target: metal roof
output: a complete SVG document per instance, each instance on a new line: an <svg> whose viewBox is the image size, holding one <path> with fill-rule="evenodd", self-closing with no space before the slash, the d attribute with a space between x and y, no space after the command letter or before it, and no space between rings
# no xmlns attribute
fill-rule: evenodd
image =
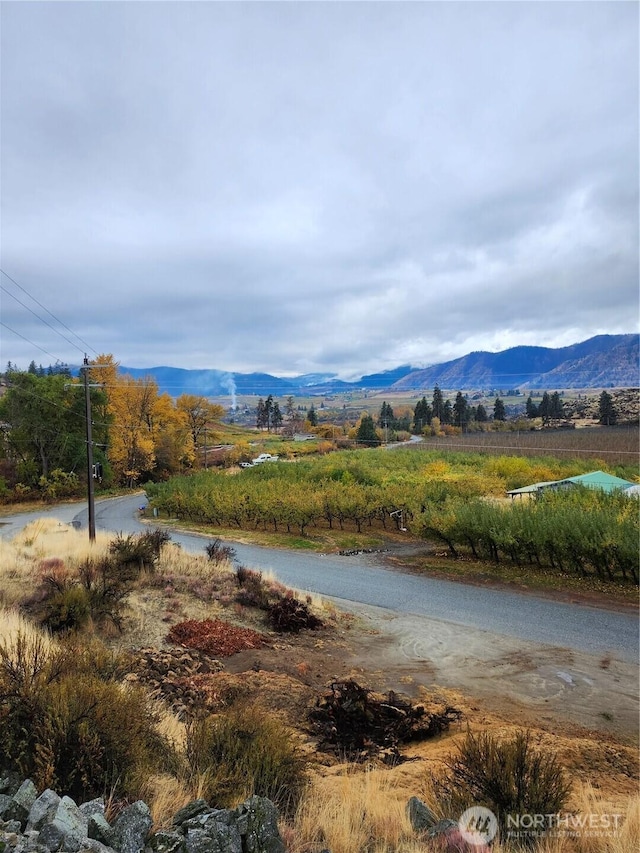
<svg viewBox="0 0 640 853"><path fill-rule="evenodd" d="M602 471L596 471L585 474L566 478L561 480L541 482L506 492L512 496L539 492L547 488L553 488L562 487L566 485L581 485L590 488L596 488L608 492L612 492L618 490L626 490L635 485L631 482Z"/></svg>

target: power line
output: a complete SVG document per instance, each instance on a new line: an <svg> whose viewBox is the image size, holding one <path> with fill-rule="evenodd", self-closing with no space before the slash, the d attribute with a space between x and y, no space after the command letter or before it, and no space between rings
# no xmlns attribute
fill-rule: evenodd
<svg viewBox="0 0 640 853"><path fill-rule="evenodd" d="M69 343L84 354L86 347L97 355L97 351L92 347L47 308L12 277L2 269L0 267L0 272L58 323L78 340L83 344L83 349L74 343L34 312L3 287L2 289L11 296L50 328L62 337Z"/></svg>
<svg viewBox="0 0 640 853"><path fill-rule="evenodd" d="M56 361L62 363L62 360L29 339L6 324L0 320L0 325L17 336L21 338L31 345L35 347L43 352L48 355Z"/></svg>
<svg viewBox="0 0 640 853"><path fill-rule="evenodd" d="M53 331L75 348L80 349L76 344L52 326L48 321L43 318L8 290L4 286L0 285L0 289L28 311L35 317L42 322Z"/></svg>

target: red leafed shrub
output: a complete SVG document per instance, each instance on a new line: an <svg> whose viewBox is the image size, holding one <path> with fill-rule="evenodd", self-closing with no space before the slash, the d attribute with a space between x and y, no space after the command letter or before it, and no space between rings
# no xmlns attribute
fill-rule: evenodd
<svg viewBox="0 0 640 853"><path fill-rule="evenodd" d="M171 628L167 636L167 640L181 645L221 657L226 657L245 649L259 648L269 642L264 635L250 629L238 627L221 620L210 620L188 620L177 624Z"/></svg>

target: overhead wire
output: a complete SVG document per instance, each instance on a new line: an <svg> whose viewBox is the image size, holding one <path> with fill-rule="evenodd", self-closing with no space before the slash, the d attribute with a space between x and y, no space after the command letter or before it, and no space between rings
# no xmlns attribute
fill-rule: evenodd
<svg viewBox="0 0 640 853"><path fill-rule="evenodd" d="M50 328L78 350L84 354L87 348L97 355L97 351L80 336L54 314L25 288L4 270L0 267L0 273L3 275L24 293L53 319L58 323L79 341L83 344L84 349L80 347L69 339L45 320L38 315L16 297L3 287L2 289L11 296Z"/></svg>

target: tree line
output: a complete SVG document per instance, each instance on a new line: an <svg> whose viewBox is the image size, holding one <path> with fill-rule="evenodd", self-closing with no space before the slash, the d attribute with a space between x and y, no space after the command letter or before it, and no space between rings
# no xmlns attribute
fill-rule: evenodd
<svg viewBox="0 0 640 853"><path fill-rule="evenodd" d="M104 485L134 486L154 478L164 478L197 466L209 430L210 442L214 437L215 422L225 413L222 407L211 404L203 397L185 394L175 400L165 393L160 395L156 382L150 378L135 379L119 373L117 364L110 355L101 355L89 367L90 396L92 413L92 441L96 476L100 476ZM84 481L86 466L86 415L83 380L71 375L69 369L19 371L10 364L4 378L7 388L0 400L0 492L18 489L16 496L36 490L52 498L75 493Z"/></svg>

